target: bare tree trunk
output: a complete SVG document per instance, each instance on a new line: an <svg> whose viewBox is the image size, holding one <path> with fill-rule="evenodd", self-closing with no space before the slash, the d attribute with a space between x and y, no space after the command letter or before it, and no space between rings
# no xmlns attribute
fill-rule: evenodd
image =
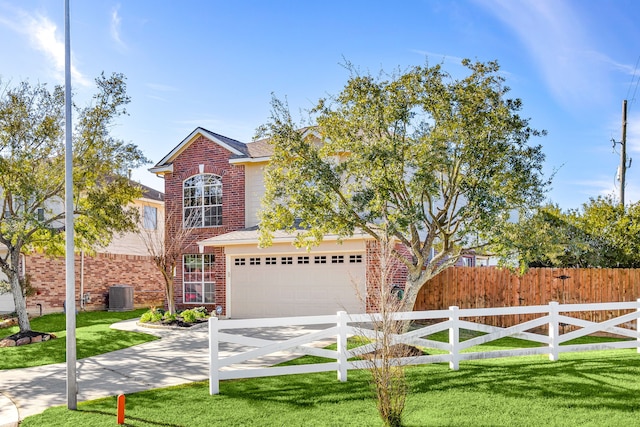
<svg viewBox="0 0 640 427"><path fill-rule="evenodd" d="M175 302L174 293L174 284L173 277L169 278L165 276L165 289L168 313L172 314L176 314Z"/></svg>
<svg viewBox="0 0 640 427"><path fill-rule="evenodd" d="M20 269L19 254L12 253L10 257L10 269L4 273L8 276L10 283L15 306L15 310L18 316L18 324L21 332L26 332L31 330L30 323L26 307L26 299L24 295L24 292L20 283Z"/></svg>

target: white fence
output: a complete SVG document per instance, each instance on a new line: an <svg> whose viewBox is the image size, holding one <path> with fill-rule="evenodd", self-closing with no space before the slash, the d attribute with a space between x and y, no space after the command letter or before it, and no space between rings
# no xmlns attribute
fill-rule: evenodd
<svg viewBox="0 0 640 427"><path fill-rule="evenodd" d="M447 353L399 358L396 363L408 365L448 362L451 369L458 370L460 361L505 357L547 354L552 361L558 360L560 353L628 348L636 348L640 353L640 299L632 302L589 304L559 304L553 301L549 305L472 309L460 309L454 306L446 310L394 313L393 320L427 321L429 325L392 337L392 344L402 343L426 349L437 349ZM213 317L209 321L210 370L210 394L219 394L219 380L329 371L336 371L339 381L347 381L347 370L369 368L372 362L365 360L349 360L374 351L378 334L370 325L381 317L377 314L349 314L339 311L337 315L239 320L219 320ZM246 362L283 353L290 355L312 355L334 360L334 362L275 367L252 367ZM539 343L539 347L486 351L473 351L468 349L505 337L513 337ZM282 336L280 340L273 340L274 334L269 334L271 339L242 335L248 331L255 334L256 328L280 328L294 326L314 326L313 331L291 337ZM464 319L502 315L540 315L537 318L506 328L472 322ZM598 323L569 316L570 312L634 310L627 314ZM566 342L598 332L606 332L632 340L602 342L591 344L561 345ZM241 352L227 357L220 357L219 346L221 342L236 344ZM366 336L370 343L347 350L347 336ZM464 341L460 341L460 329L480 332L485 334ZM448 342L435 341L426 337L441 331L448 331ZM325 343L330 340L337 343L336 351L314 347L312 343ZM543 326L549 327L547 336L529 331ZM566 333L559 332L570 324L578 328ZM628 327L635 325L635 330Z"/></svg>

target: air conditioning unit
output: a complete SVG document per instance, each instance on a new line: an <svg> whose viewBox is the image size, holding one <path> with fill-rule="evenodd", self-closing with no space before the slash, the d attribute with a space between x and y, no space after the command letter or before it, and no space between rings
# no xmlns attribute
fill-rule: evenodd
<svg viewBox="0 0 640 427"><path fill-rule="evenodd" d="M113 311L117 312L124 311L132 311L134 308L133 287L129 285L120 284L109 287L109 306L108 311Z"/></svg>

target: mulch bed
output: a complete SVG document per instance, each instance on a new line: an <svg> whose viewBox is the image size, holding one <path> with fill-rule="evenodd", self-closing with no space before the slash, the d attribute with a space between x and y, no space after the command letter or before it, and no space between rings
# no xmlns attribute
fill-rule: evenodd
<svg viewBox="0 0 640 427"><path fill-rule="evenodd" d="M18 346L47 341L51 339L55 339L56 338L55 334L33 331L28 331L24 332L19 332L15 334L11 335L0 340L0 347L11 347Z"/></svg>
<svg viewBox="0 0 640 427"><path fill-rule="evenodd" d="M416 347L405 344L395 344L390 347L388 351L391 356L395 358L406 357L416 357L421 356L425 354L423 351ZM375 359L381 357L380 352L382 351L379 349L372 352L361 355L366 359Z"/></svg>

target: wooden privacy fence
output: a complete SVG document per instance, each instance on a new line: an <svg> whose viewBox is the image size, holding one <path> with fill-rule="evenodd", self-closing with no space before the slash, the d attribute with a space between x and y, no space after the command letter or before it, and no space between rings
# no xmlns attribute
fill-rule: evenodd
<svg viewBox="0 0 640 427"><path fill-rule="evenodd" d="M414 307L416 311L440 309L452 306L465 308L504 307L540 305L555 301L568 304L599 303L621 301L634 301L640 297L640 269L630 269L568 268L564 269L548 268L533 268L523 275L514 274L508 270L491 267L453 267L445 270L431 280L420 290ZM595 311L581 314L582 318L592 321L601 321L621 315L624 311ZM492 319L495 325L506 326L519 322L521 316L504 316Z"/></svg>
<svg viewBox="0 0 640 427"><path fill-rule="evenodd" d="M633 323L636 327L640 317L640 300L631 302L592 304L559 304L555 302L546 305L475 309L461 309L454 307L444 310L392 313L392 319L416 321L429 324L402 334L394 334L389 341L391 345L402 343L422 348L431 354L393 359L393 363L400 365L411 365L448 362L451 369L458 370L460 361L505 357L547 354L551 361L557 361L560 353L628 348L636 348L640 353L640 334L629 327ZM212 317L209 321L210 378L210 394L219 394L219 380L331 371L336 371L338 380L346 382L348 370L370 368L377 359L370 357L358 358L376 351L382 333L371 328L372 323L380 320L380 314L349 314L339 311L336 315L296 317L267 319L221 320ZM243 365L243 363L284 351L292 355L313 355L328 359L328 363L320 363L273 367ZM268 332L261 338L245 334L259 328L274 329L299 325L314 326L316 330L291 338L278 340L268 339ZM476 346L509 336L531 341L531 348L525 348L485 351ZM533 316L533 318L507 328L474 322L469 319L505 316ZM566 344L571 340L598 332L605 332L630 339L625 341L599 342L595 344ZM598 323L585 320L569 315L586 311L629 311L624 315ZM347 350L347 336L366 337L368 342ZM312 347L312 343L329 339L337 342L336 350ZM220 357L220 343L236 345L230 356ZM432 339L432 334L448 331L448 340L444 342ZM460 340L461 329L477 332L473 338ZM566 326L572 327L567 333Z"/></svg>

